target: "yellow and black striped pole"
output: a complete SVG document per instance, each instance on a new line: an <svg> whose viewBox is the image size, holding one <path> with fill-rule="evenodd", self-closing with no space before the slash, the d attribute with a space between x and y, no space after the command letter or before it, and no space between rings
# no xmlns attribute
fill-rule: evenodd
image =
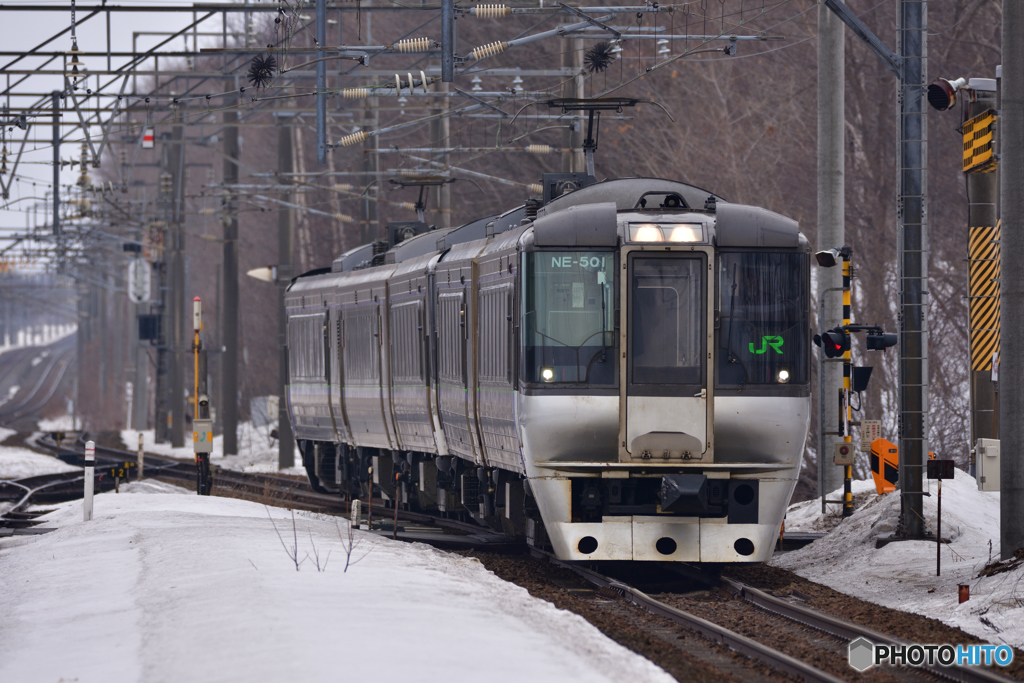
<svg viewBox="0 0 1024 683"><path fill-rule="evenodd" d="M842 429L844 442L851 443L852 439L850 432L851 414L850 401L852 338L850 348L843 353L843 399L842 403L844 412ZM851 279L850 250L843 250L843 321L844 331L851 323ZM843 516L848 517L853 515L852 484L852 465L844 465L844 483Z"/></svg>

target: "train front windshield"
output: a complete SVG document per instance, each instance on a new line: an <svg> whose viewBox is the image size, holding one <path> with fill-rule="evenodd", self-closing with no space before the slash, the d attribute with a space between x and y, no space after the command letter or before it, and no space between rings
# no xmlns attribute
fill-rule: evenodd
<svg viewBox="0 0 1024 683"><path fill-rule="evenodd" d="M614 341L615 257L613 252L575 251L545 251L525 253L522 337L523 351L523 377L528 382L551 383L585 383L612 386L616 381Z"/></svg>
<svg viewBox="0 0 1024 683"><path fill-rule="evenodd" d="M719 307L720 313L718 367L718 382L720 386L800 384L808 382L808 318L809 262L807 254L776 252L737 252L720 254Z"/></svg>

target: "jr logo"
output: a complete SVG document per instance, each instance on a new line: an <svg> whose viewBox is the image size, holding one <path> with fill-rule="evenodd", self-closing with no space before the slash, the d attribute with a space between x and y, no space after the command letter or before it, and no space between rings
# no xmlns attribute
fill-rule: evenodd
<svg viewBox="0 0 1024 683"><path fill-rule="evenodd" d="M749 343L749 351L754 354L762 354L766 352L769 346L779 354L783 353L782 348L784 341L781 336L762 336L761 349L755 349L754 343Z"/></svg>

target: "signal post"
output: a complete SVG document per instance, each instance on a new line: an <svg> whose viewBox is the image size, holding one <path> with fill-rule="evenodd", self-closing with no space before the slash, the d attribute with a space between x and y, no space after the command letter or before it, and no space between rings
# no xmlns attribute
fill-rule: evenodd
<svg viewBox="0 0 1024 683"><path fill-rule="evenodd" d="M868 350L884 350L897 344L897 334L885 333L880 326L851 324L851 292L852 288L851 247L844 245L843 247L819 252L815 255L819 265L826 268L833 267L842 261L843 324L814 337L814 343L821 347L827 359L842 358L843 366L843 387L838 391L837 406L839 415L838 434L844 439L834 445L833 464L844 468L844 493L842 501L828 501L825 497L827 492L821 491L823 511L828 503L842 503L844 517L853 516L852 473L856 451L852 442L851 426L861 423L852 420L851 390L859 394L866 390L873 367L853 367L851 351L851 332L867 332L866 344ZM819 452L819 467L823 467L823 454Z"/></svg>
<svg viewBox="0 0 1024 683"><path fill-rule="evenodd" d="M193 443L197 469L197 495L209 495L212 488L212 482L209 457L212 451L213 425L210 415L209 399L207 393L207 381L206 352L203 348L200 334L203 328L200 297L195 297L193 304L193 323L194 333L193 352L194 356L193 431Z"/></svg>

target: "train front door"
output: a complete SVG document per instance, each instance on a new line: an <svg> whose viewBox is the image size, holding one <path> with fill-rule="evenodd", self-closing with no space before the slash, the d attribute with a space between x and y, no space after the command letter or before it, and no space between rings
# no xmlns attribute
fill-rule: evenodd
<svg viewBox="0 0 1024 683"><path fill-rule="evenodd" d="M713 249L699 246L671 247L638 246L623 248L620 306L624 309L624 323L620 327L620 417L619 460L623 462L661 463L694 460L705 462L713 461L713 306Z"/></svg>

